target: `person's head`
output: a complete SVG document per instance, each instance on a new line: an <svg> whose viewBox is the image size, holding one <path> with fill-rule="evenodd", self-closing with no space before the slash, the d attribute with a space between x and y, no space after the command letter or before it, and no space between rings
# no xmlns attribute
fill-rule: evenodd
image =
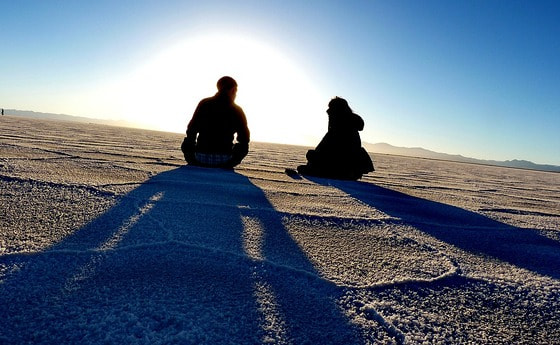
<svg viewBox="0 0 560 345"><path fill-rule="evenodd" d="M348 102L344 99L337 96L337 97L331 99L328 105L329 108L328 108L327 112L329 115L334 114L344 114L348 113L349 114L353 112L351 108L349 107Z"/></svg>
<svg viewBox="0 0 560 345"><path fill-rule="evenodd" d="M217 83L218 93L221 94L228 95L232 102L235 98L237 90L237 83L233 78L228 76L223 76L225 77L220 78Z"/></svg>

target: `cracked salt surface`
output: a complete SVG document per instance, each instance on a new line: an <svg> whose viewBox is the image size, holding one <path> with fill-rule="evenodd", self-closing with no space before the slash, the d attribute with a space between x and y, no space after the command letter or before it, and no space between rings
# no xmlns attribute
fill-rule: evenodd
<svg viewBox="0 0 560 345"><path fill-rule="evenodd" d="M181 135L66 122L44 121L4 116L0 125L0 344L54 343L111 344L439 344L477 343L494 344L552 344L560 342L560 174L381 155L373 155L377 171L356 182L309 178L293 179L283 174L285 168L304 163L305 148L254 142L246 160L232 172L184 166L179 148Z"/></svg>

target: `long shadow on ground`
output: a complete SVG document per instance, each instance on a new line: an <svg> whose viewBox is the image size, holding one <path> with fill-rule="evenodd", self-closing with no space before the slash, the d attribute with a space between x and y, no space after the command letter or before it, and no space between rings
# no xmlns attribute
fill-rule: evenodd
<svg viewBox="0 0 560 345"><path fill-rule="evenodd" d="M340 293L336 287L318 278L313 266L285 229L281 216L268 201L263 192L246 177L232 171L215 170L185 166L159 174L126 195L107 212L52 247L40 253L0 257L0 268L6 272L0 283L0 343L116 343L255 344L272 341L279 343L331 343L358 344L356 330L340 312L334 302Z"/></svg>
<svg viewBox="0 0 560 345"><path fill-rule="evenodd" d="M498 259L528 270L557 279L560 279L560 242L554 240L544 236L534 229L516 227L496 221L480 214L457 207L416 197L400 192L364 182L342 181L312 178L313 182L331 185L347 193L357 199L426 233L447 243L469 252L483 255Z"/></svg>

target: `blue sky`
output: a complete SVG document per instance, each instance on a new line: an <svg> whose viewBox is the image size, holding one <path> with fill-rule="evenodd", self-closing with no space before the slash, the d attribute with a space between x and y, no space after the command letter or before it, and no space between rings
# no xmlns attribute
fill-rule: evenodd
<svg viewBox="0 0 560 345"><path fill-rule="evenodd" d="M254 140L315 145L326 129L326 105L331 97L338 95L347 99L352 107L367 123L361 139L368 142L386 142L398 146L415 147L485 159L526 159L539 163L560 164L560 1L203 1L23 1L1 2L0 107L135 121L149 128L183 132L199 98L213 94L217 77L229 73L240 83L238 102L246 111Z"/></svg>

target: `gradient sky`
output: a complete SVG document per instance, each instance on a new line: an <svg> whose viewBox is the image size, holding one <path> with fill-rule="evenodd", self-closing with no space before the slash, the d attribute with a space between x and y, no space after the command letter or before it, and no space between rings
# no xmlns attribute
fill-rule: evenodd
<svg viewBox="0 0 560 345"><path fill-rule="evenodd" d="M560 1L470 0L466 1L174 1L19 1L0 2L0 107L135 121L149 128L183 132L198 100L214 93L216 80L227 73L239 81L238 103L245 109L254 140L315 145L326 130L326 106L331 97L338 95L347 99L351 107L367 122L361 140L373 143L385 142L398 146L415 147L485 159L525 159L540 163L560 165Z"/></svg>

